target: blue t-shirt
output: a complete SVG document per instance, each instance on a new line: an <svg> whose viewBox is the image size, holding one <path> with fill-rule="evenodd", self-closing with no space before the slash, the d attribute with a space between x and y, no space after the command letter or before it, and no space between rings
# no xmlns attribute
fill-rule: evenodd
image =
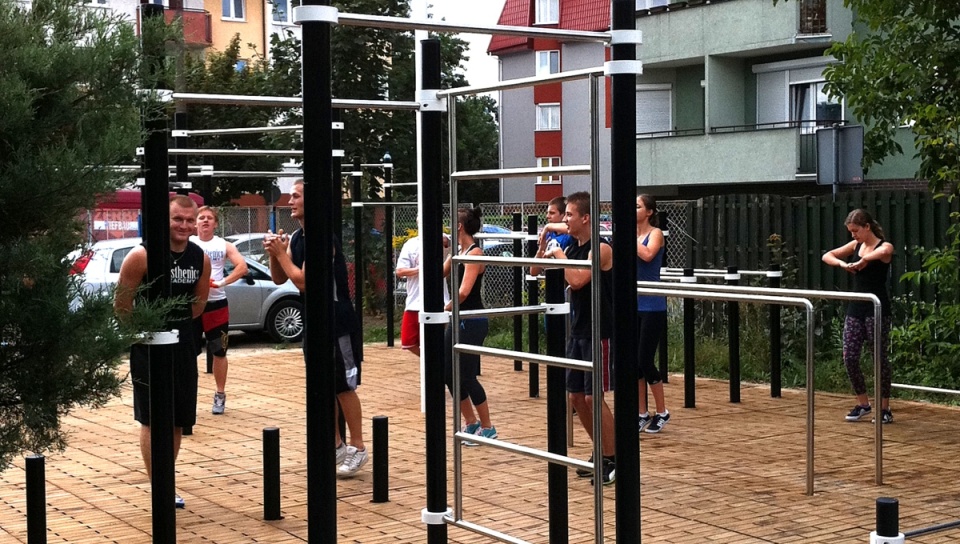
<svg viewBox="0 0 960 544"><path fill-rule="evenodd" d="M547 233L546 239L548 244L552 241L556 241L559 245L561 249L565 251L571 244L573 240L569 234L562 234L551 231Z"/></svg>
<svg viewBox="0 0 960 544"><path fill-rule="evenodd" d="M636 275L637 281L660 281L660 272L662 265L665 252L665 247L662 246L655 257L649 262L645 261L638 256ZM637 295L637 312L665 312L667 309L666 298L661 296L645 296ZM641 243L645 246L648 245L650 235L648 234Z"/></svg>

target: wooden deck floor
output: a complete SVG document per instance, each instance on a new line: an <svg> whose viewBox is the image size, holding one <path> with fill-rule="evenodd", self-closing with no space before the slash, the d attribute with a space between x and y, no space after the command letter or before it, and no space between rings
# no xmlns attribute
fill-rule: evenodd
<svg viewBox="0 0 960 544"><path fill-rule="evenodd" d="M729 404L727 382L697 380L697 409L683 409L682 377L674 375L666 388L672 418L662 434L641 436L642 540L657 543L867 543L874 524L874 499L886 495L900 499L901 531L960 519L960 409L894 401L895 424L885 427L885 485L874 485L873 428L869 423L846 423L842 420L851 403L850 396L816 395L816 495L805 496L805 393L787 390L780 399L771 399L767 386L743 385L741 404ZM213 377L201 373L198 425L184 441L177 467L177 488L188 504L176 516L179 542L230 543L307 541L303 365L300 349L237 351L231 354L226 415L209 414ZM100 410L76 412L64 421L71 434L69 449L46 458L48 543L135 543L151 541L150 488L140 458L129 387L121 397ZM361 390L368 444L373 415L389 416L390 503L372 504L372 464L368 464L357 477L339 482L337 510L339 541L376 544L426 542L426 531L419 514L425 503L424 421L419 409L418 365L414 357L396 348L368 346ZM548 542L546 472L541 462L482 447L465 449L465 519L532 542ZM545 377L541 377L541 398L527 398L527 374L512 371L512 363L485 358L483 380L501 439L545 448ZM268 425L281 428L282 521L262 521L261 432ZM26 543L24 470L22 461L0 475L0 543ZM570 543L593 542L593 487L570 473ZM615 542L614 487L605 488L605 542ZM960 539L960 529L907 540L912 543L954 542ZM490 538L450 527L449 542L491 542ZM589 448L584 431L577 427L572 454L588 457Z"/></svg>

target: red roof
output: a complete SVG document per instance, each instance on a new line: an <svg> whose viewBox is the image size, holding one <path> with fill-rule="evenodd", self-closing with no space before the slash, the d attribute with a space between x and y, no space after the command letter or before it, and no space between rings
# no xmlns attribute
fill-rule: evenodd
<svg viewBox="0 0 960 544"><path fill-rule="evenodd" d="M593 31L606 31L610 29L611 0L558 0L560 4L560 16L558 28L570 30ZM534 14L531 0L506 0L503 10L498 21L499 25L520 26L527 26L532 27ZM492 54L502 53L515 48L529 45L531 41L527 38L494 35L486 52Z"/></svg>

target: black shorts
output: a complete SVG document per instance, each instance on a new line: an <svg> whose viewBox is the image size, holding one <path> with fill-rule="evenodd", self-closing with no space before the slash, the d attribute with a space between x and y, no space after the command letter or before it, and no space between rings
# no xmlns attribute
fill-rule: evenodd
<svg viewBox="0 0 960 544"><path fill-rule="evenodd" d="M361 377L362 361L359 357L358 346L362 346L359 332L351 334L346 334L337 338L334 358L336 366L335 377L335 393L339 394L349 391L355 391L361 383ZM308 353L306 340L302 345L305 360L307 364L314 364Z"/></svg>
<svg viewBox="0 0 960 544"><path fill-rule="evenodd" d="M218 357L225 357L227 352L229 327L229 311L227 298L217 301L207 302L202 315L194 320L194 334L196 341L196 355L202 353L204 337L206 341L207 351Z"/></svg>
<svg viewBox="0 0 960 544"><path fill-rule="evenodd" d="M581 393L589 396L593 395L593 372L574 369L566 369L566 388L569 393ZM602 391L607 392L614 390L613 369L611 362L610 339L602 339L600 344L601 350L600 358L602 386ZM592 338L569 338L567 342L566 358L589 362L593 359L592 352Z"/></svg>
<svg viewBox="0 0 960 544"><path fill-rule="evenodd" d="M192 334L188 331L185 338L181 335L181 341L173 346L173 374L174 386L173 399L174 427L189 427L195 425L198 382L198 373L195 354L193 350L194 343ZM130 365L133 389L134 419L144 425L150 426L150 396L149 373L150 362L147 355L147 345L136 344L131 347Z"/></svg>

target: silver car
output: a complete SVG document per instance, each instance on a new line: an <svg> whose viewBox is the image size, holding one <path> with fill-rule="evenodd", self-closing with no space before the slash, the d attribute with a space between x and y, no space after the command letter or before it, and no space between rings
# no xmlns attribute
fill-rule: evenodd
<svg viewBox="0 0 960 544"><path fill-rule="evenodd" d="M270 276L269 269L248 255L245 259L248 266L248 272L245 277L225 288L230 308L230 330L254 332L265 331L277 342L300 342L304 327L303 308L299 291L290 280L281 285L274 284ZM97 242L88 249L74 255L74 271L84 275L84 289L90 292L107 291L117 284L121 264L126 255L141 242L141 238L125 238ZM233 264L228 262L225 274L229 274Z"/></svg>

